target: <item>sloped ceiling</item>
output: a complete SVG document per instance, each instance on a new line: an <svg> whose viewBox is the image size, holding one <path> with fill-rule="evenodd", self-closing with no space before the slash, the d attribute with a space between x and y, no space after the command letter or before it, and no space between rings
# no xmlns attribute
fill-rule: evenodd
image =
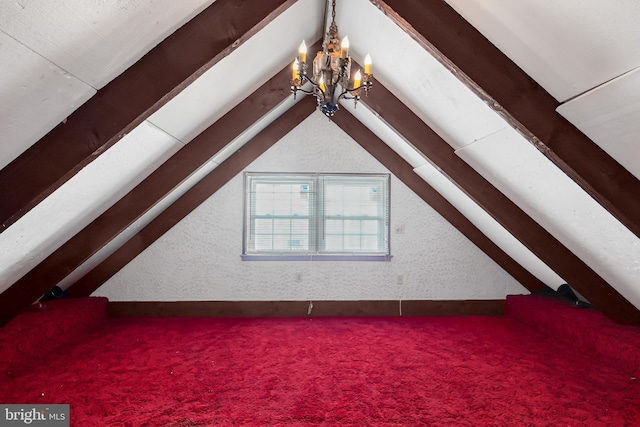
<svg viewBox="0 0 640 427"><path fill-rule="evenodd" d="M638 77L640 33L633 24L640 8L636 2L535 2L500 0L479 3L453 0L420 2L352 0L337 3L337 20L342 35L349 35L355 61L371 52L377 84L362 106L344 105L335 122L373 153L382 150L386 165L433 205L475 242L528 288L567 282L615 321L640 324L640 168L640 148L636 140L640 100ZM114 270L192 208L201 178L221 185L261 151L253 145L272 143L313 109L308 99L296 104L288 93L289 64L301 38L313 43L322 37L323 0L207 1L110 1L50 0L37 2L0 0L0 137L0 179L2 230L0 239L0 305L4 323L57 283L79 294L90 294Z"/></svg>

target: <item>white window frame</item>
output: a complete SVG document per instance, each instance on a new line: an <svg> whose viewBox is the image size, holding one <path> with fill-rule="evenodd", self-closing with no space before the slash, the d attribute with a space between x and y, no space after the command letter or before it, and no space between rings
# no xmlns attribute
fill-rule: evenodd
<svg viewBox="0 0 640 427"><path fill-rule="evenodd" d="M390 174L278 173L244 172L244 199L242 260L342 260L365 261L387 261L391 260L390 249ZM258 184L278 183L290 184L294 187L300 186L301 196L308 191L308 208L308 212L303 209L297 213L287 213L285 209L265 215L258 215L255 210L257 204L254 193ZM340 180L347 184L345 188L358 187L358 182L371 181L371 195L380 202L373 205L377 215L362 215L344 216L339 213L329 214L327 206L348 209L340 200L333 206L329 196L325 194L325 187L340 190ZM283 239L279 243L280 248L256 248L260 243L257 221L269 219L273 223L278 220L284 223L289 222L289 230L282 234L275 233L272 224L270 230L261 236L265 246L279 246L273 242L279 236ZM331 238L328 222L333 222L334 230L339 229ZM294 221L303 226L295 234L293 225ZM334 247L328 251L326 247L331 239L334 243ZM357 232L348 233L345 228L358 228ZM306 227L308 239L304 236L298 239ZM293 204L295 200L286 199L286 203ZM297 242L301 242L299 247L291 246ZM269 221L263 221L269 230ZM303 224L305 219L309 220L307 226ZM289 237L288 243L282 245Z"/></svg>

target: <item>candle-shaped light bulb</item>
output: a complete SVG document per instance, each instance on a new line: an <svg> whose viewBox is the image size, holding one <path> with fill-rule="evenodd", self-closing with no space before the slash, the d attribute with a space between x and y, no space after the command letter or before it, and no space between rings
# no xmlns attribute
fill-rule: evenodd
<svg viewBox="0 0 640 427"><path fill-rule="evenodd" d="M324 77L322 74L319 79L318 84L319 87L324 93L326 90L324 83Z"/></svg>
<svg viewBox="0 0 640 427"><path fill-rule="evenodd" d="M371 58L369 54L367 54L364 60L364 73L368 75L369 74L371 74L371 66L372 62Z"/></svg>
<svg viewBox="0 0 640 427"><path fill-rule="evenodd" d="M299 66L299 62L297 58L296 58L293 63L292 68L292 79L295 80L299 78L299 72L298 74Z"/></svg>
<svg viewBox="0 0 640 427"><path fill-rule="evenodd" d="M303 40L299 47L300 62L305 63L306 63L307 49L306 45L304 40Z"/></svg>
<svg viewBox="0 0 640 427"><path fill-rule="evenodd" d="M341 43L341 57L344 58L348 57L349 45L349 41L348 36L345 36Z"/></svg>
<svg viewBox="0 0 640 427"><path fill-rule="evenodd" d="M355 74L354 79L353 88L356 89L361 85L361 82L362 78L360 69L359 68Z"/></svg>

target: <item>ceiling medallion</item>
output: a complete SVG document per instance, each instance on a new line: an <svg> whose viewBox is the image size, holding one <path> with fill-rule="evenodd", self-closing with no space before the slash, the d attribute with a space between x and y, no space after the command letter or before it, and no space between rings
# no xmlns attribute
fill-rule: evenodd
<svg viewBox="0 0 640 427"><path fill-rule="evenodd" d="M349 41L347 36L340 42L338 34L338 27L335 21L335 10L336 0L331 1L332 21L323 41L322 50L318 51L312 62L312 74L308 76L307 57L307 48L305 42L301 43L298 54L293 63L292 69L291 90L295 98L298 92L315 96L320 109L327 117L331 118L339 108L338 103L340 99L353 99L356 106L362 92L367 96L373 82L373 76L371 72L371 59L368 53L364 60L364 72L358 69L351 80L351 68L352 62L349 53ZM303 87L306 83L310 83L311 87L309 91Z"/></svg>

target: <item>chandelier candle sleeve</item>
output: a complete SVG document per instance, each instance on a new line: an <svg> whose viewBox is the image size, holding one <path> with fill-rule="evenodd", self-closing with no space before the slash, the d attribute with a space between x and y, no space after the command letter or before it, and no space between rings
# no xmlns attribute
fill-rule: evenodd
<svg viewBox="0 0 640 427"><path fill-rule="evenodd" d="M293 63L292 68L292 78L295 82L296 79L299 79L299 62L297 58L296 58Z"/></svg>
<svg viewBox="0 0 640 427"><path fill-rule="evenodd" d="M360 69L358 69L356 73L355 72L353 87L354 85L354 89L358 89L360 87L362 78Z"/></svg>

